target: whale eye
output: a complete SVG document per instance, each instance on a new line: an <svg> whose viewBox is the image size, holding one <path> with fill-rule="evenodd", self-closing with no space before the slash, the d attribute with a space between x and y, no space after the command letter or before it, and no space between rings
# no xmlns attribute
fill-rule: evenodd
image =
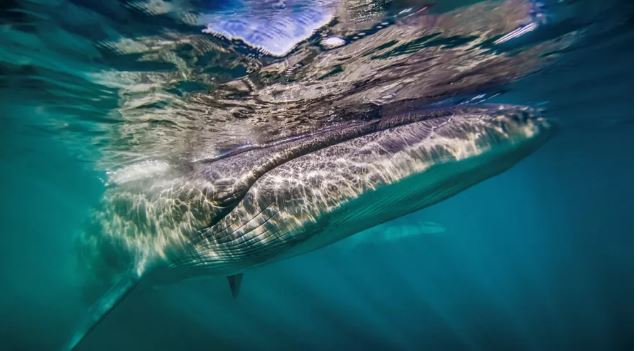
<svg viewBox="0 0 637 351"><path fill-rule="evenodd" d="M236 180L226 178L213 181L213 192L212 196L214 200L216 206L225 207L232 203L236 198L235 186Z"/></svg>

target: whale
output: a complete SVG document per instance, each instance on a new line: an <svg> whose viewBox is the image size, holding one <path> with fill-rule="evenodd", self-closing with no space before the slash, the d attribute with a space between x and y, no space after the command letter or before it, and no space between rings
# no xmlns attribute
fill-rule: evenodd
<svg viewBox="0 0 637 351"><path fill-rule="evenodd" d="M94 211L89 228L81 239L82 266L94 277L101 277L111 289L97 301L67 347L73 350L132 290L141 285L156 285L200 277L226 277L234 298L239 294L244 272L261 265L313 251L372 227L437 203L473 185L507 170L546 142L555 130L553 123L543 117L542 112L525 106L503 105L467 105L450 106L382 113L370 119L353 121L310 133L245 147L206 159L145 164L135 167L135 176L122 174L107 188L100 205Z"/></svg>

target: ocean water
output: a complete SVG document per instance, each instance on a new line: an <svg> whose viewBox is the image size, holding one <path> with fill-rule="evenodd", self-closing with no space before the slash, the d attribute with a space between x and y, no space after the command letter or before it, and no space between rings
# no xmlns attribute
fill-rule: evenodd
<svg viewBox="0 0 637 351"><path fill-rule="evenodd" d="M300 350L630 350L633 340L633 3L626 1L455 1L335 2L330 1L244 2L161 1L7 1L0 5L0 101L1 105L0 154L0 350L50 350L64 347L92 303L83 286L88 265L78 259L81 237L106 191L128 177L135 177L187 153L189 160L221 155L236 149L341 123L348 116L372 118L364 99L390 104L418 96L418 107L486 102L533 106L558 125L558 131L545 145L510 169L444 201L313 252L245 271L239 298L232 298L225 277L219 276L136 290L126 297L80 345L80 350ZM391 34L406 24L419 28L412 36ZM322 111L328 95L338 111ZM283 112L273 108L283 101L287 104ZM332 56L342 53L350 58L339 61ZM384 85L393 79L399 88Z"/></svg>

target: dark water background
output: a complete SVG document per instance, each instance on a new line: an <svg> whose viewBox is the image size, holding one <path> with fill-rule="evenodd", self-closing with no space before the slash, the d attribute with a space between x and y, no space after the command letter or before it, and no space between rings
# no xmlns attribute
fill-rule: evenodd
<svg viewBox="0 0 637 351"><path fill-rule="evenodd" d="M234 349L286 349L573 350L622 350L632 348L633 274L633 151L633 3L592 0L545 3L546 12L560 18L538 36L586 28L577 43L565 51L556 63L510 85L492 101L545 106L547 116L559 122L560 131L550 142L512 169L439 204L387 224L386 228L432 221L446 228L443 233L425 233L353 247L339 244L293 259L279 262L245 273L240 299L232 300L224 278L192 281L131 294L86 341L82 350ZM0 280L0 349L13 350L58 349L68 338L86 308L74 274L74 239L103 191L104 172L96 169L89 155L103 143L95 120L117 105L114 93L104 87L93 101L86 96L97 87L68 78L56 91L52 72L82 71L93 62L102 65L88 45L63 46L64 33L55 29L34 31L30 22L37 13L15 12L22 4L3 2L0 53L0 100L2 124L0 131ZM37 33L48 46L25 38L9 38L8 26L18 26L27 33ZM19 57L37 55L59 61L48 68L37 59L22 65ZM62 115L68 116L71 132L50 127L63 122ZM66 98L74 99L87 98L71 107L55 103ZM90 146L82 144L87 139L73 137L79 133L99 140ZM82 123L72 123L74 117L83 112ZM149 30L133 23L128 30Z"/></svg>

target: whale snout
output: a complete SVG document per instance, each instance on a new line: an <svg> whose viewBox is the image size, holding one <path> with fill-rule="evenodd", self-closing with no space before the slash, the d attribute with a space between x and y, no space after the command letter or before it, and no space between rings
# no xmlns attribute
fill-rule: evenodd
<svg viewBox="0 0 637 351"><path fill-rule="evenodd" d="M544 141L553 135L557 129L555 123L545 117L543 111L527 107L511 106L500 106L494 113L490 114L488 118L492 119L493 127L493 131L489 131L488 127L484 130L489 134L494 131L499 134L502 139L501 141L508 144L516 144L526 140L537 139L540 141ZM489 141L496 146L498 142Z"/></svg>
<svg viewBox="0 0 637 351"><path fill-rule="evenodd" d="M555 132L556 128L555 122L545 117L544 111L527 107L509 106L511 107L501 107L507 111L501 115L520 128L532 128L538 132L545 133Z"/></svg>

